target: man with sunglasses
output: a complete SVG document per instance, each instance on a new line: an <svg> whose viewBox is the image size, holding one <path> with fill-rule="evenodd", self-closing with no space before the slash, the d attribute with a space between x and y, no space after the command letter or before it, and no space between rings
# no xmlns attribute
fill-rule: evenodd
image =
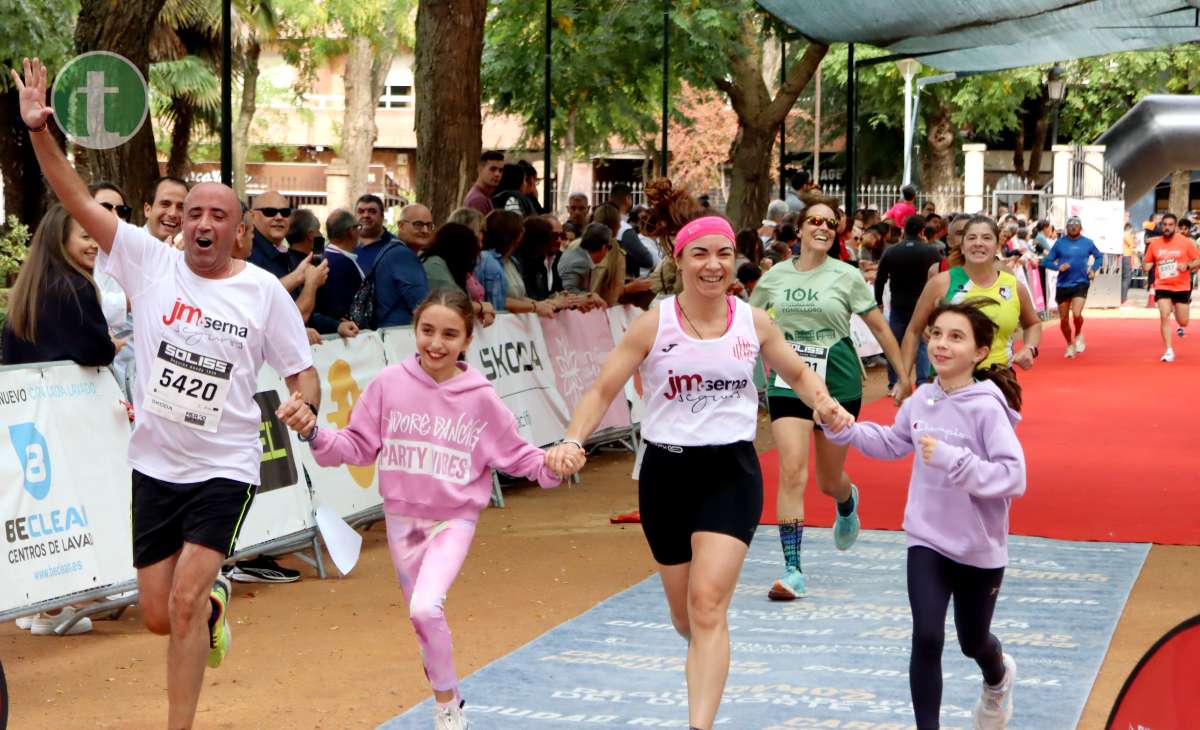
<svg viewBox="0 0 1200 730"><path fill-rule="evenodd" d="M146 221L144 228L156 239L170 243L181 230L184 201L190 186L183 180L172 175L156 178L152 183L143 210Z"/></svg>
<svg viewBox="0 0 1200 730"><path fill-rule="evenodd" d="M293 210L285 197L277 191L267 191L257 196L253 203L254 235L249 262L275 275L293 297L298 296L298 290L305 282L306 273L311 264L311 256L306 256L298 263L293 263L288 253L289 249L285 239L288 231Z"/></svg>

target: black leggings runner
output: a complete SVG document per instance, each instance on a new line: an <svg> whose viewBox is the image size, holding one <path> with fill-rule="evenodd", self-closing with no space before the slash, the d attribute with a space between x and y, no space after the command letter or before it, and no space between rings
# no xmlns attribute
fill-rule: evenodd
<svg viewBox="0 0 1200 730"><path fill-rule="evenodd" d="M910 688L918 730L934 730L938 728L943 685L941 660L945 638L945 620L949 601L953 595L955 625L962 653L977 662L987 683L994 686L1002 681L1005 673L1000 643L990 632L991 620L1005 568L986 569L960 564L927 547L915 546L908 549L907 570L908 590L913 621L913 633L910 666Z"/></svg>

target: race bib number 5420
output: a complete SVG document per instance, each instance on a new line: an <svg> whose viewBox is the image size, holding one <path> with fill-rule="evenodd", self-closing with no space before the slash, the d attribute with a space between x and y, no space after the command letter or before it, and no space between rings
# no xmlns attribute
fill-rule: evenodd
<svg viewBox="0 0 1200 730"><path fill-rule="evenodd" d="M217 431L231 385L232 363L190 351L162 340L153 365L143 408L154 414L184 426L210 432Z"/></svg>

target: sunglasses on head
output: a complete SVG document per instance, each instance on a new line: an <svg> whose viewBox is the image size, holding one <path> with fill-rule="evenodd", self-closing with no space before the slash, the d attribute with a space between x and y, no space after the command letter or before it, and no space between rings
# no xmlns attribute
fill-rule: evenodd
<svg viewBox="0 0 1200 730"><path fill-rule="evenodd" d="M804 217L804 223L818 227L824 226L831 230L836 230L838 223L837 218L812 215Z"/></svg>
<svg viewBox="0 0 1200 730"><path fill-rule="evenodd" d="M294 210L290 207L284 207L280 208L274 207L262 207L260 208L255 208L256 211L261 212L266 218L273 218L277 216L281 216L285 218L289 218Z"/></svg>
<svg viewBox="0 0 1200 730"><path fill-rule="evenodd" d="M132 211L130 207L125 205L116 205L106 202L101 202L102 207L110 211L115 212L118 217L119 218L125 221L130 221Z"/></svg>

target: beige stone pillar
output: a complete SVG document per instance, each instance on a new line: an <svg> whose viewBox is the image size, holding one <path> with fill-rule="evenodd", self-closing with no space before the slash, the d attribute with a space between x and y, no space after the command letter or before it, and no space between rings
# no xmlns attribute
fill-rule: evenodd
<svg viewBox="0 0 1200 730"><path fill-rule="evenodd" d="M962 148L964 155L964 176L963 181L964 201L963 208L964 212L973 214L982 211L987 203L984 198L984 175L985 167L984 162L987 146L983 144L963 144Z"/></svg>
<svg viewBox="0 0 1200 730"><path fill-rule="evenodd" d="M353 210L353 202L350 198L350 186L349 171L344 158L333 158L327 166L325 172L325 185L327 205L330 210L340 207Z"/></svg>

